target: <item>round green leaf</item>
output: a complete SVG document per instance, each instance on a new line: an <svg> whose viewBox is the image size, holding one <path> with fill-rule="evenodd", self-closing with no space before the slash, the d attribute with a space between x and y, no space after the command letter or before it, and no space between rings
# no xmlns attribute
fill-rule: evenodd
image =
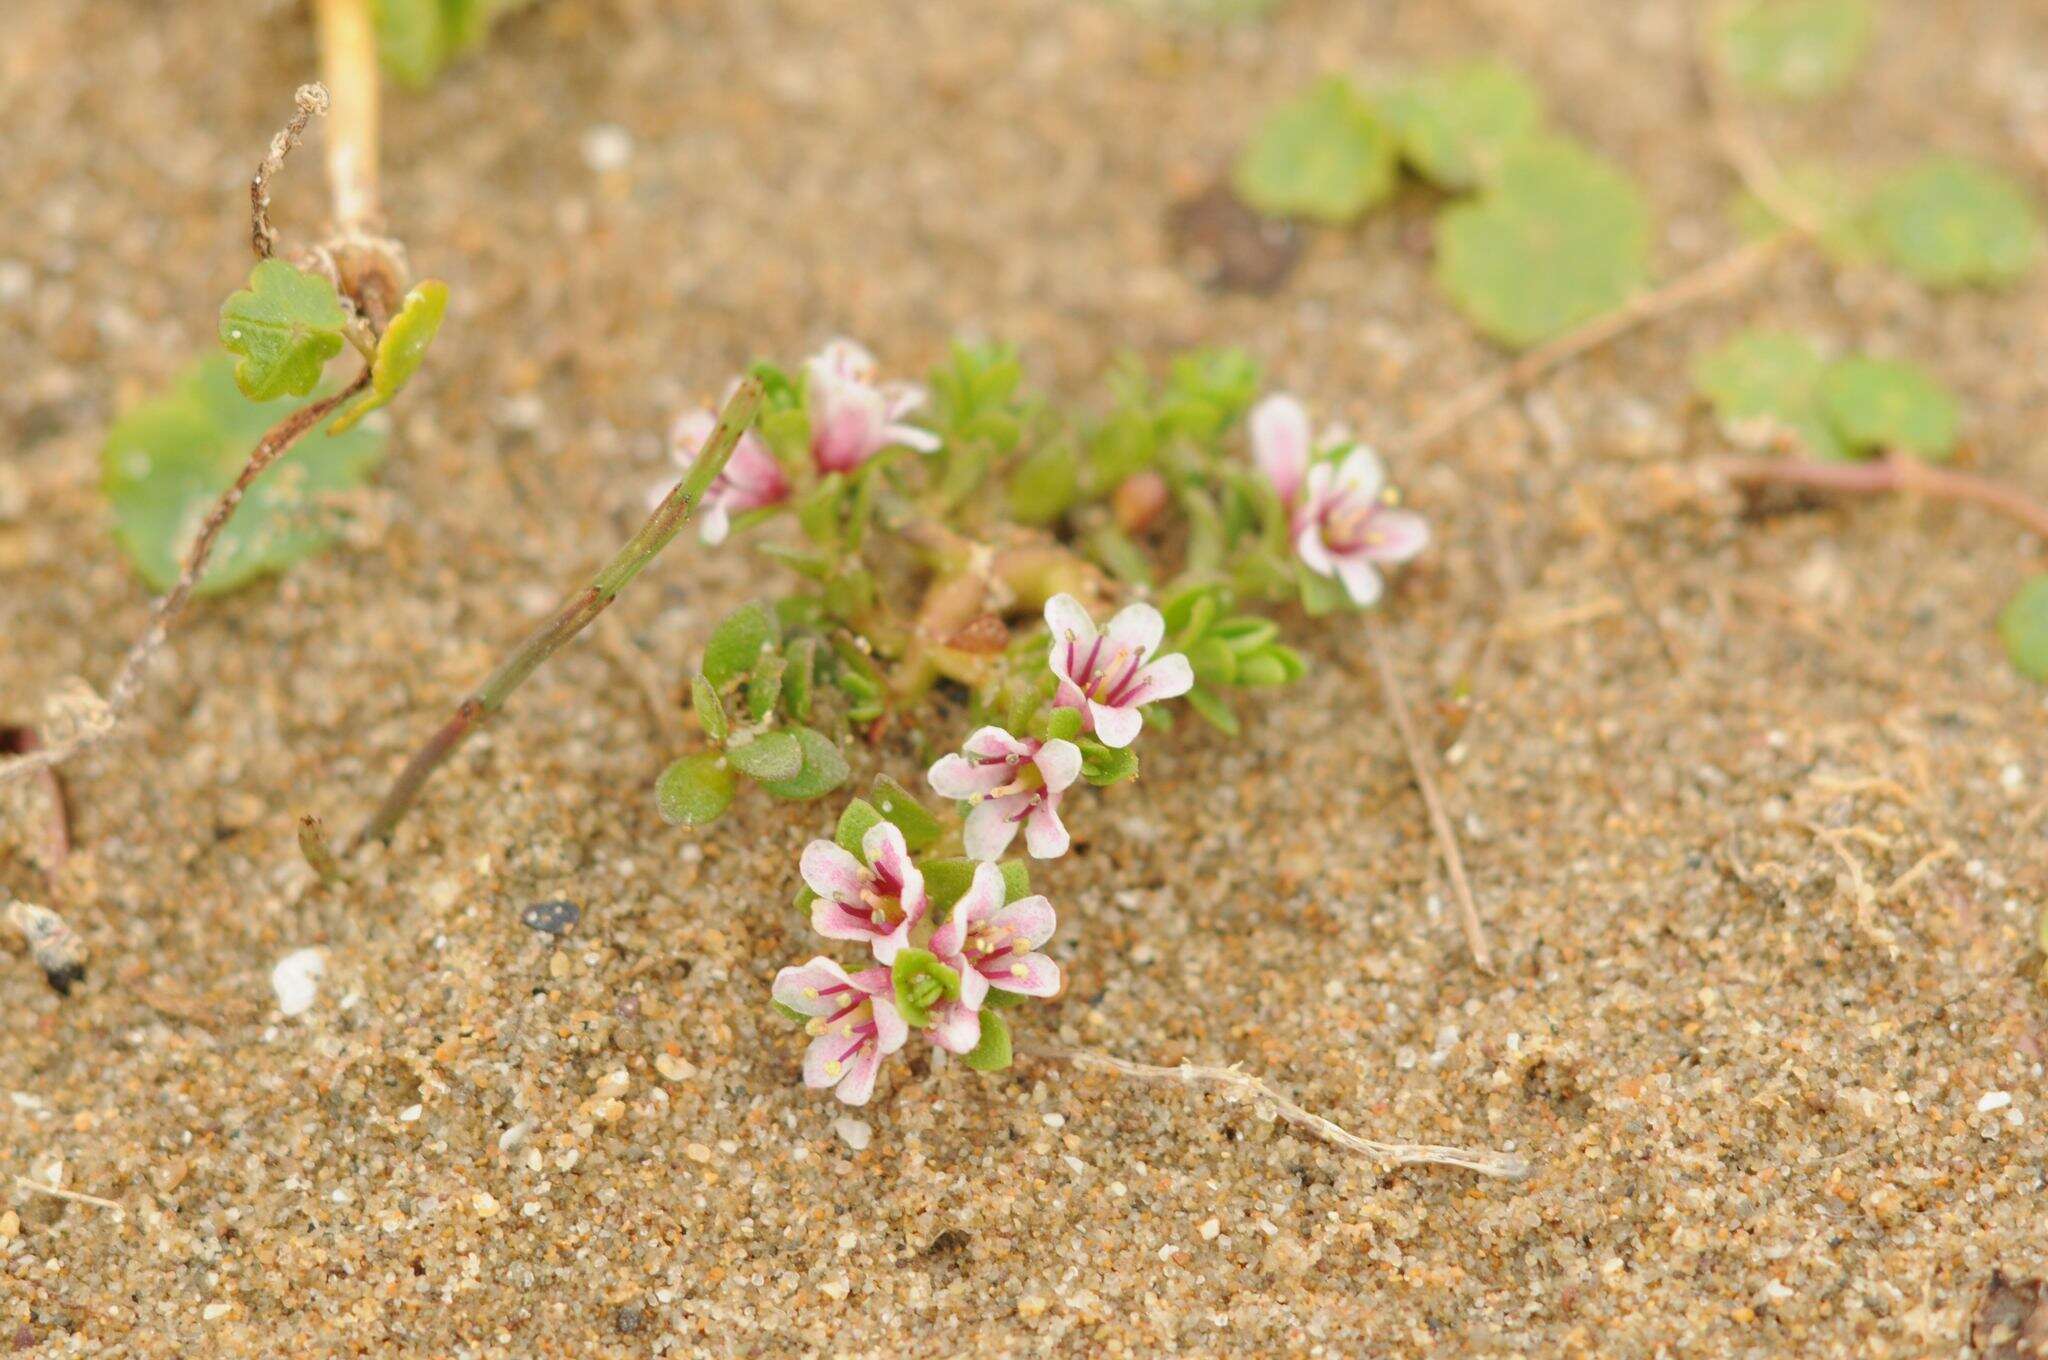
<svg viewBox="0 0 2048 1360"><path fill-rule="evenodd" d="M762 605L755 603L743 606L721 621L706 644L702 672L706 680L715 687L722 688L754 668L763 649L779 637L779 629L773 615Z"/></svg>
<svg viewBox="0 0 2048 1360"><path fill-rule="evenodd" d="M183 558L203 521L246 464L258 441L285 411L252 403L239 391L228 356L215 353L187 372L170 391L125 412L110 431L102 452L102 488L114 512L116 538L145 581L157 591L169 591L180 575ZM198 590L215 595L286 568L326 546L333 539L334 497L365 482L383 455L383 438L374 432L358 431L337 438L305 437L250 487L236 512L222 530Z"/></svg>
<svg viewBox="0 0 2048 1360"><path fill-rule="evenodd" d="M1877 244L1896 266L1930 286L2009 285L2026 276L2042 250L2042 228L2034 206L2020 186L2001 174L1958 158L1930 158L1881 186L1872 204L1872 228Z"/></svg>
<svg viewBox="0 0 2048 1360"><path fill-rule="evenodd" d="M673 825L703 826L716 820L732 802L736 788L736 778L717 752L704 751L679 759L664 770L657 783L657 803L663 819Z"/></svg>
<svg viewBox="0 0 2048 1360"><path fill-rule="evenodd" d="M1298 216L1335 224L1349 222L1390 195L1395 185L1396 140L1368 101L1346 78L1332 75L1268 114L1234 167L1233 186L1240 197L1255 210L1273 216Z"/></svg>
<svg viewBox="0 0 2048 1360"><path fill-rule="evenodd" d="M750 741L733 743L726 748L726 756L733 768L763 783L771 783L794 778L804 767L805 754L798 738L789 731L773 731L760 734Z"/></svg>
<svg viewBox="0 0 2048 1360"><path fill-rule="evenodd" d="M972 1070L984 1072L1000 1071L1010 1066L1013 1060L1013 1047L1007 1024L1003 1017L985 1006L980 1013L981 1033L976 1047L963 1057L964 1064Z"/></svg>
<svg viewBox="0 0 2048 1360"><path fill-rule="evenodd" d="M318 385L325 364L342 350L347 319L333 284L326 278L299 270L275 257L258 262L250 276L250 288L233 293L221 307L218 338L226 349L241 357L235 368L235 382L250 401L267 401L285 395L307 396Z"/></svg>
<svg viewBox="0 0 2048 1360"><path fill-rule="evenodd" d="M1828 419L1852 449L1901 452L1929 461L1945 461L1952 453L1956 442L1959 411L1955 397L1939 382L1923 370L1908 363L1857 356L1832 364L1820 380L1820 397Z"/></svg>
<svg viewBox="0 0 2048 1360"><path fill-rule="evenodd" d="M1723 66L1748 92L1790 99L1813 99L1840 89L1861 61L1871 40L1872 16L1866 0L1741 0L1724 10L1712 30L1716 53Z"/></svg>
<svg viewBox="0 0 2048 1360"><path fill-rule="evenodd" d="M1695 387L1710 401L1720 426L1730 438L1747 445L1768 445L1791 437L1815 457L1840 460L1851 453L1827 418L1820 399L1820 384L1826 366L1814 346L1801 336L1779 331L1748 330L1696 361L1691 371Z"/></svg>
<svg viewBox="0 0 2048 1360"><path fill-rule="evenodd" d="M2012 665L2024 675L2038 682L2048 683L2048 575L2035 575L2024 584L2000 614L1997 626Z"/></svg>
<svg viewBox="0 0 2048 1360"><path fill-rule="evenodd" d="M346 431L371 412L389 403L417 372L445 314L448 297L447 285L435 280L425 280L408 292L398 316L394 317L379 340L373 364L371 391L335 421L336 432Z"/></svg>
<svg viewBox="0 0 2048 1360"><path fill-rule="evenodd" d="M1497 179L1476 200L1450 208L1440 219L1436 272L1440 285L1485 334L1514 347L1530 346L1624 303L1647 275L1651 220L1635 189L1615 167L1572 142L1550 137L1518 143L1503 159Z"/></svg>
<svg viewBox="0 0 2048 1360"><path fill-rule="evenodd" d="M1519 72L1499 60L1485 59L1449 67L1389 92L1381 101L1381 112L1394 129L1403 156L1421 176L1446 189L1459 191L1473 188L1492 176L1510 146L1539 130L1543 115L1539 93Z"/></svg>
<svg viewBox="0 0 2048 1360"><path fill-rule="evenodd" d="M762 787L773 796L788 800L807 800L822 796L843 784L850 775L850 770L837 745L828 737L812 728L801 726L790 731L800 744L803 758L800 771L785 779L762 782Z"/></svg>

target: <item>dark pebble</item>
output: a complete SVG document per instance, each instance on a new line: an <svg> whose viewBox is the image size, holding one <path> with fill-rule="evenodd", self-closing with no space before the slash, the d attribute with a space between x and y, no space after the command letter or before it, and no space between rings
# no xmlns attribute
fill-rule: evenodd
<svg viewBox="0 0 2048 1360"><path fill-rule="evenodd" d="M531 905L524 910L521 917L523 924L534 930L557 936L567 935L580 921L580 908L568 900L550 900Z"/></svg>

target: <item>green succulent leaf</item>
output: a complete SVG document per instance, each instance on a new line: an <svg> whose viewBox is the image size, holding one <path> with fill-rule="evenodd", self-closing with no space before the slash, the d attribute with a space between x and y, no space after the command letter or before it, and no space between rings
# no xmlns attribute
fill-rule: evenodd
<svg viewBox="0 0 2048 1360"><path fill-rule="evenodd" d="M882 774L875 779L871 791L880 816L896 826L902 833L908 850L917 854L939 840L942 829L938 820L921 802L893 778Z"/></svg>
<svg viewBox="0 0 2048 1360"><path fill-rule="evenodd" d="M393 318L378 343L372 366L371 391L336 420L335 433L346 431L371 412L389 403L409 382L423 363L425 352L437 334L445 313L448 297L447 285L436 280L425 280L409 291L398 315Z"/></svg>
<svg viewBox="0 0 2048 1360"><path fill-rule="evenodd" d="M781 698L787 666L786 658L778 651L769 650L764 652L754 667L746 686L748 710L753 722L762 722L775 709Z"/></svg>
<svg viewBox="0 0 2048 1360"><path fill-rule="evenodd" d="M705 734L714 742L723 744L729 732L729 723L717 690L700 674L692 679L692 703Z"/></svg>
<svg viewBox="0 0 2048 1360"><path fill-rule="evenodd" d="M2037 574L2026 582L2001 612L1997 623L2000 636L2012 665L2022 674L2037 682L2048 683L2048 574Z"/></svg>
<svg viewBox="0 0 2048 1360"><path fill-rule="evenodd" d="M1072 445L1062 441L1048 444L1034 451L1018 464L1008 478L1007 497L1011 517L1023 524L1040 527L1056 523L1082 496L1080 460Z"/></svg>
<svg viewBox="0 0 2048 1360"><path fill-rule="evenodd" d="M736 779L717 751L705 751L686 756L672 763L659 777L656 788L657 804L663 819L672 825L705 826L723 814L733 799L736 789Z"/></svg>
<svg viewBox="0 0 2048 1360"><path fill-rule="evenodd" d="M1713 26L1712 35L1718 61L1750 93L1807 101L1835 92L1845 84L1863 58L1871 38L1872 16L1867 0L1742 0L1725 8Z"/></svg>
<svg viewBox="0 0 2048 1360"><path fill-rule="evenodd" d="M519 7L530 0L372 0L380 61L388 72L403 85L419 89L432 83L445 66L481 40L491 23L506 12Z"/></svg>
<svg viewBox="0 0 2048 1360"><path fill-rule="evenodd" d="M1212 727L1227 736L1237 736L1241 730L1240 720L1225 700L1205 685L1198 684L1184 696L1192 709Z"/></svg>
<svg viewBox="0 0 2048 1360"><path fill-rule="evenodd" d="M1314 572L1298 561L1295 565L1295 579L1304 610L1310 617L1322 617L1334 613L1353 610L1355 606L1339 582Z"/></svg>
<svg viewBox="0 0 2048 1360"><path fill-rule="evenodd" d="M1091 739L1084 739L1080 744L1083 755L1082 777L1095 786L1104 787L1136 777L1139 763L1136 752L1130 748L1112 748Z"/></svg>
<svg viewBox="0 0 2048 1360"><path fill-rule="evenodd" d="M114 513L116 539L143 579L156 591L168 591L176 582L192 540L223 492L234 482L265 432L285 413L250 401L239 391L228 356L215 353L188 370L168 392L129 409L112 427L102 451L102 488ZM221 532L198 591L216 595L285 569L333 541L331 499L364 483L384 455L383 436L360 430L339 437L307 436L255 482Z"/></svg>
<svg viewBox="0 0 2048 1360"><path fill-rule="evenodd" d="M963 1061L970 1069L981 1072L1001 1071L1009 1067L1013 1060L1013 1046L1007 1023L1003 1018L985 1005L980 1013L981 1033L976 1047L963 1057ZM992 1001L997 994L992 991L989 995Z"/></svg>
<svg viewBox="0 0 2048 1360"><path fill-rule="evenodd" d="M760 782L771 783L793 779L804 767L805 753L798 738L790 731L771 731L759 735L748 741L733 743L726 748L726 758L734 769Z"/></svg>
<svg viewBox="0 0 2048 1360"><path fill-rule="evenodd" d="M807 721L812 716L818 644L814 637L802 637L789 642L783 653L786 663L782 685L781 703L785 713L799 721Z"/></svg>
<svg viewBox="0 0 2048 1360"><path fill-rule="evenodd" d="M952 857L925 861L921 865L934 919L942 919L971 885L977 862L963 857ZM1005 903L1013 902L1031 894L1028 864L1022 860L1010 860L998 865L1005 883Z"/></svg>
<svg viewBox="0 0 2048 1360"><path fill-rule="evenodd" d="M305 396L318 387L324 367L344 346L347 317L333 284L326 278L299 270L275 258L260 261L251 272L248 288L233 293L221 307L219 330L221 345L240 358L235 368L235 381L245 397L258 403L287 395Z"/></svg>
<svg viewBox="0 0 2048 1360"><path fill-rule="evenodd" d="M836 827L834 840L841 848L865 862L864 839L868 831L885 820L880 811L865 799L855 798L843 810Z"/></svg>
<svg viewBox="0 0 2048 1360"><path fill-rule="evenodd" d="M838 746L830 738L808 726L798 726L788 732L799 742L802 754L801 769L786 779L761 781L763 789L778 798L794 801L815 799L841 786L850 775L850 770Z"/></svg>
<svg viewBox="0 0 2048 1360"><path fill-rule="evenodd" d="M2004 286L2018 282L2032 269L2043 249L2042 226L2035 206L2019 184L1996 171L1956 158L1932 157L1891 179L1879 187L1871 205L1871 229L1875 242L1893 264L1916 279L1933 287Z"/></svg>
<svg viewBox="0 0 2048 1360"><path fill-rule="evenodd" d="M1256 211L1272 216L1297 216L1334 224L1347 223L1390 196L1396 184L1396 142L1392 132L1362 93L1342 76L1330 76L1268 114L1236 164L1233 181L1238 196Z"/></svg>
<svg viewBox="0 0 2048 1360"><path fill-rule="evenodd" d="M961 981L958 971L944 964L927 949L905 948L898 953L890 966L897 1008L905 1022L916 1030L930 1025L932 1008L948 1001L957 1000L960 995Z"/></svg>
<svg viewBox="0 0 2048 1360"><path fill-rule="evenodd" d="M1447 67L1387 93L1379 104L1396 134L1403 157L1420 175L1446 190L1472 190L1492 176L1509 147L1538 131L1543 119L1541 99L1533 85L1515 69L1496 59L1483 59Z"/></svg>
<svg viewBox="0 0 2048 1360"><path fill-rule="evenodd" d="M1436 272L1439 283L1482 332L1509 346L1528 347L1622 304L1643 284L1648 269L1650 219L1638 193L1621 171L1576 144L1554 137L1519 142L1503 157L1497 177L1476 200L1449 208L1440 218Z"/></svg>
<svg viewBox="0 0 2048 1360"><path fill-rule="evenodd" d="M1709 401L1724 432L1731 438L1749 445L1768 445L1790 438L1803 445L1814 457L1839 460L1852 456L1822 407L1819 388L1827 367L1812 343L1795 334L1766 330L1748 330L1696 361L1691 372L1694 385Z"/></svg>
<svg viewBox="0 0 2048 1360"><path fill-rule="evenodd" d="M706 644L702 672L711 685L720 690L753 670L763 650L780 637L776 617L764 606L753 603L740 607L721 621Z"/></svg>
<svg viewBox="0 0 2048 1360"><path fill-rule="evenodd" d="M1049 711L1045 721L1044 738L1073 741L1080 736L1083 720L1081 711L1075 708L1059 707Z"/></svg>
<svg viewBox="0 0 2048 1360"><path fill-rule="evenodd" d="M1959 409L1956 399L1937 379L1911 363L1857 356L1831 364L1820 381L1820 400L1829 420L1844 442L1857 451L1901 452L1930 462L1946 461L1956 445Z"/></svg>

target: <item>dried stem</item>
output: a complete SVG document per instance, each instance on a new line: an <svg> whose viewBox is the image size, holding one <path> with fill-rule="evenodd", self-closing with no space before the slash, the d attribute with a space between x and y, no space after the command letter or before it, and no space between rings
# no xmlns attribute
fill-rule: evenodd
<svg viewBox="0 0 2048 1360"><path fill-rule="evenodd" d="M369 0L315 0L322 78L333 99L333 114L328 130L326 160L337 233L344 238L372 232L380 223L379 168L379 78L374 23Z"/></svg>
<svg viewBox="0 0 2048 1360"><path fill-rule="evenodd" d="M1934 499L1975 505L2011 519L2038 537L2048 540L2048 507L2015 488L1975 474L1932 466L1909 457L1893 456L1872 462L1853 463L1767 458L1727 458L1707 461L1704 471L1739 487L1778 485L1844 494L1917 494Z"/></svg>
<svg viewBox="0 0 2048 1360"><path fill-rule="evenodd" d="M132 644L110 689L98 721L84 726L73 736L0 763L0 786L52 767L106 739L139 696L150 663L201 580L219 536L255 480L301 439L366 387L371 376L367 368L342 390L301 407L277 423L263 436L237 478L216 503L186 555L180 577L169 592L157 601L145 632Z"/></svg>
<svg viewBox="0 0 2048 1360"><path fill-rule="evenodd" d="M570 596L505 659L411 758L367 823L348 846L350 851L371 839L386 839L415 803L432 775L545 661L604 612L619 593L673 540L724 466L759 407L764 392L758 379L744 379L727 401L715 429L681 479L643 525L585 587Z"/></svg>
<svg viewBox="0 0 2048 1360"><path fill-rule="evenodd" d="M1523 1179L1531 1172L1528 1162L1512 1154L1483 1149L1473 1150L1447 1146L1380 1142L1359 1137L1334 1122L1287 1099L1266 1082L1235 1067L1207 1067L1186 1063L1170 1067L1129 1061L1106 1054L1057 1046L1033 1046L1019 1049L1024 1056L1066 1062L1078 1067L1111 1072L1140 1080L1171 1081L1191 1086L1208 1086L1266 1103L1287 1123L1346 1150L1392 1165L1431 1164L1457 1167L1498 1178Z"/></svg>
<svg viewBox="0 0 2048 1360"><path fill-rule="evenodd" d="M1462 928L1477 968L1490 974L1494 971L1489 949L1469 885L1459 844L1434 776L1432 750L1421 740L1378 629L1369 623L1364 628L1370 653L1388 706L1394 716L1450 880Z"/></svg>
<svg viewBox="0 0 2048 1360"><path fill-rule="evenodd" d="M299 86L295 94L297 112L273 138L265 156L252 176L250 187L251 215L251 246L258 260L270 259L274 252L278 236L268 218L270 184L291 152L297 147L310 119L328 113L329 97L325 88L316 83Z"/></svg>
<svg viewBox="0 0 2048 1360"><path fill-rule="evenodd" d="M71 1202L84 1204L112 1211L118 1216L125 1216L126 1210L123 1205L111 1199L46 1184L26 1176L16 1175L13 1180L17 1186L32 1193Z"/></svg>

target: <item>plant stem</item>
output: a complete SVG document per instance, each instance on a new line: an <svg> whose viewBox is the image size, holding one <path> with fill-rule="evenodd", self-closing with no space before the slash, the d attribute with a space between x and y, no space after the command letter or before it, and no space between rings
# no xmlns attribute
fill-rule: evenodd
<svg viewBox="0 0 2048 1360"><path fill-rule="evenodd" d="M270 184L291 152L297 147L310 120L328 113L330 103L327 91L318 84L301 85L295 94L296 113L272 139L267 153L252 176L250 185L252 250L259 261L272 258L278 236L268 218Z"/></svg>
<svg viewBox="0 0 2048 1360"><path fill-rule="evenodd" d="M1430 751L1421 740L1378 629L1368 622L1364 628L1371 657L1406 750L1449 876L1462 928L1477 968L1490 975L1495 969L1468 881L1459 844L1436 783Z"/></svg>
<svg viewBox="0 0 2048 1360"><path fill-rule="evenodd" d="M1977 505L2013 520L2035 535L2048 540L2048 508L2017 489L1976 474L1935 467L1909 457L1895 456L1874 461L1855 463L1765 458L1725 458L1708 461L1706 471L1739 486L1779 485L1846 494L1911 493L1939 500Z"/></svg>
<svg viewBox="0 0 2048 1360"><path fill-rule="evenodd" d="M682 478L641 527L585 587L571 595L504 660L412 757L344 854L374 838L386 839L415 803L432 775L545 661L604 612L618 594L675 538L725 464L758 410L764 392L758 379L745 378L727 401L714 430Z"/></svg>
<svg viewBox="0 0 2048 1360"><path fill-rule="evenodd" d="M262 438L234 482L217 501L187 553L181 573L173 588L156 602L146 631L130 646L97 720L66 740L44 745L0 764L0 786L54 766L95 745L108 736L139 695L151 660L167 639L170 630L200 582L220 534L255 480L332 412L362 391L371 379L367 368L347 387L296 410L272 427Z"/></svg>
<svg viewBox="0 0 2048 1360"><path fill-rule="evenodd" d="M326 157L337 234L345 238L374 229L381 217L379 190L379 77L374 23L369 0L314 0L323 81L332 99Z"/></svg>

